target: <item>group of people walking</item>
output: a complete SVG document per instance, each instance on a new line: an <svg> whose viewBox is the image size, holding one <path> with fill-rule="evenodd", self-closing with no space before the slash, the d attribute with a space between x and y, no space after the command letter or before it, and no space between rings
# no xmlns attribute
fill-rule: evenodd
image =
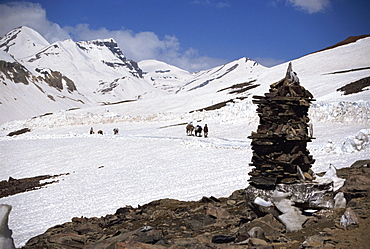
<svg viewBox="0 0 370 249"><path fill-rule="evenodd" d="M119 129L118 128L114 128L113 130L113 134L116 135L119 133ZM91 127L89 133L91 134L95 134L93 127ZM97 133L98 134L103 135L103 131L102 130L98 130Z"/></svg>
<svg viewBox="0 0 370 249"><path fill-rule="evenodd" d="M193 136L202 137L202 131L203 133L205 138L209 137L208 136L208 126L206 123L203 128L201 125L196 125L195 127L192 123L188 123L186 127L186 132L188 136ZM113 134L116 135L119 133L119 129L118 128L114 128L113 130ZM93 127L91 127L89 133L91 134L95 134ZM98 130L97 133L103 135L103 131L102 130ZM194 131L194 135L193 133Z"/></svg>
<svg viewBox="0 0 370 249"><path fill-rule="evenodd" d="M193 136L193 130L195 134L195 136L201 137L202 136L202 132L204 133L204 137L207 138L208 136L208 125L206 124L204 125L204 129L202 126L198 125L194 127L195 126L191 123L189 123L186 127L186 132L188 136Z"/></svg>

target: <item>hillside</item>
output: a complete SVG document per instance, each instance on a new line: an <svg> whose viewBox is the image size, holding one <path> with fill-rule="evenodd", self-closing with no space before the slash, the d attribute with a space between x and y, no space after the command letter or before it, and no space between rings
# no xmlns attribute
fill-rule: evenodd
<svg viewBox="0 0 370 249"><path fill-rule="evenodd" d="M186 112L205 109L209 110L222 107L228 103L251 99L252 95L260 95L267 91L270 83L281 79L288 62L271 68L265 68L254 61L244 57L238 60L205 71L190 73L165 63L153 60L143 61L138 63L126 58L113 39L75 42L71 40L61 41L50 44L34 30L26 27L21 27L10 32L0 39L1 57L1 94L0 99L1 123L17 119L23 119L61 110L125 103L123 110L128 112L138 109L145 109L144 105L156 105L159 113L177 111ZM293 67L306 88L310 90L318 101L365 101L369 99L369 86L370 64L369 60L370 38L365 36L354 40L350 43L344 42L330 48L293 60ZM16 71L24 76L15 79Z"/></svg>

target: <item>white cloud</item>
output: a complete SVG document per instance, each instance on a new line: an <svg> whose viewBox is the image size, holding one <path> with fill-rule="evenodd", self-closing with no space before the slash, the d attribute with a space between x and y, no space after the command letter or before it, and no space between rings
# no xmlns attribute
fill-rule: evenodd
<svg viewBox="0 0 370 249"><path fill-rule="evenodd" d="M42 8L40 4L31 3L27 2L12 2L7 4L0 4L0 14L1 18L0 33L1 36L4 35L11 30L20 26L27 26L37 31L46 39L50 42L53 42L58 40L62 40L70 38L67 32L62 29L58 24L50 22L46 18L46 11Z"/></svg>
<svg viewBox="0 0 370 249"><path fill-rule="evenodd" d="M286 0L290 3L295 7L296 7L311 14L318 12L322 12L323 11L330 6L330 0Z"/></svg>
<svg viewBox="0 0 370 249"><path fill-rule="evenodd" d="M46 12L41 5L27 2L15 2L6 4L0 4L0 14L1 18L0 33L1 36L15 28L23 25L32 28L37 31L47 40L52 43L53 42L71 38L75 41L86 40L110 38L114 38L117 42L122 51L127 58L137 61L148 59L156 59L179 67L189 71L194 71L208 69L226 63L226 61L199 55L196 49L190 48L183 50L180 45L180 41L174 36L167 35L163 38L158 37L154 32L145 32L135 33L130 30L122 28L118 30L109 30L105 28L94 29L90 29L88 24L78 24L73 27L61 27L57 24L49 21L46 17Z"/></svg>
<svg viewBox="0 0 370 249"><path fill-rule="evenodd" d="M88 40L110 38L115 39L125 56L129 59L137 61L148 59L154 59L166 62L192 72L195 71L207 69L226 63L228 61L203 56L199 56L198 51L192 48L182 51L179 40L174 36L166 35L162 40L153 32L146 32L134 33L133 31L122 28L118 30L113 31L102 28L96 30L90 29L87 24L80 24L75 27L64 27L75 40Z"/></svg>

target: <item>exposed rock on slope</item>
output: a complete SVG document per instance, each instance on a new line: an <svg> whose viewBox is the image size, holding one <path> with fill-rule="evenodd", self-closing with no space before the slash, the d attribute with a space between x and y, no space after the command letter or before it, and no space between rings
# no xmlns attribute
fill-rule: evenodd
<svg viewBox="0 0 370 249"><path fill-rule="evenodd" d="M336 90L344 92L344 95L346 95L360 92L364 90L364 88L369 87L370 85L370 77L367 77L348 84Z"/></svg>
<svg viewBox="0 0 370 249"><path fill-rule="evenodd" d="M38 80L43 81L45 81L50 86L55 88L59 90L63 90L63 85L65 84L67 88L68 92L78 91L73 81L66 76L61 74L60 72L51 70L44 69L40 69L36 68L35 70L44 76L38 76Z"/></svg>
<svg viewBox="0 0 370 249"><path fill-rule="evenodd" d="M0 73L0 79L5 80L5 78L6 78L15 83L22 83L28 86L30 78L32 77L31 74L24 66L17 62L9 62L0 60L0 72L6 77L4 78Z"/></svg>
<svg viewBox="0 0 370 249"><path fill-rule="evenodd" d="M56 180L42 183L40 183L41 180L52 179L57 177L61 175L57 175L51 176L49 175L45 175L41 176L33 177L30 178L16 179L9 177L8 181L4 180L0 182L0 198L1 198L9 196L28 191L39 189L49 184L57 182Z"/></svg>

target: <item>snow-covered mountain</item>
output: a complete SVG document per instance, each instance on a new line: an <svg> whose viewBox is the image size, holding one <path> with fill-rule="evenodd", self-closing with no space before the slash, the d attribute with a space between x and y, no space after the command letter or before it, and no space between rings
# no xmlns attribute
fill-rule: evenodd
<svg viewBox="0 0 370 249"><path fill-rule="evenodd" d="M0 60L5 66L1 67L2 84L1 105L2 118L1 122L33 116L62 109L77 108L123 101L137 99L147 94L156 94L161 93L143 78L142 71L135 62L125 58L116 42L112 39L77 42L67 40L49 44L35 31L26 27L20 27L4 36L0 41L1 54ZM15 67L21 68L21 74L26 76L19 80L14 78L18 71Z"/></svg>
<svg viewBox="0 0 370 249"><path fill-rule="evenodd" d="M10 32L0 39L0 75L1 85L0 106L1 116L0 123L16 119L22 119L60 110L90 107L100 105L126 103L138 100L145 100L148 105L154 104L156 98L162 98L161 104L157 104L159 112L172 112L181 107L183 111L208 110L224 106L228 103L250 99L254 95L261 95L268 91L269 85L283 78L288 62L271 68L267 68L250 59L244 57L238 60L207 70L191 73L160 61L148 60L137 62L127 59L113 39L74 42L70 40L60 41L50 44L36 31L24 26ZM351 101L368 100L370 96L369 86L370 64L370 37L361 37L361 39L351 39L351 43L347 43L305 56L292 61L293 69L298 75L303 85L312 92L317 100L347 100ZM131 102L128 111L137 110Z"/></svg>
<svg viewBox="0 0 370 249"><path fill-rule="evenodd" d="M22 26L11 31L1 38L0 43L0 49L8 53L13 55L17 58L21 59L25 57L30 56L34 54L40 50L50 45L39 33L32 29L26 26Z"/></svg>
<svg viewBox="0 0 370 249"><path fill-rule="evenodd" d="M150 82L157 88L167 91L171 93L176 93L181 86L185 85L194 78L194 74L163 62L155 60L144 60L139 63L139 67L143 70L144 74L144 78L149 82Z"/></svg>

